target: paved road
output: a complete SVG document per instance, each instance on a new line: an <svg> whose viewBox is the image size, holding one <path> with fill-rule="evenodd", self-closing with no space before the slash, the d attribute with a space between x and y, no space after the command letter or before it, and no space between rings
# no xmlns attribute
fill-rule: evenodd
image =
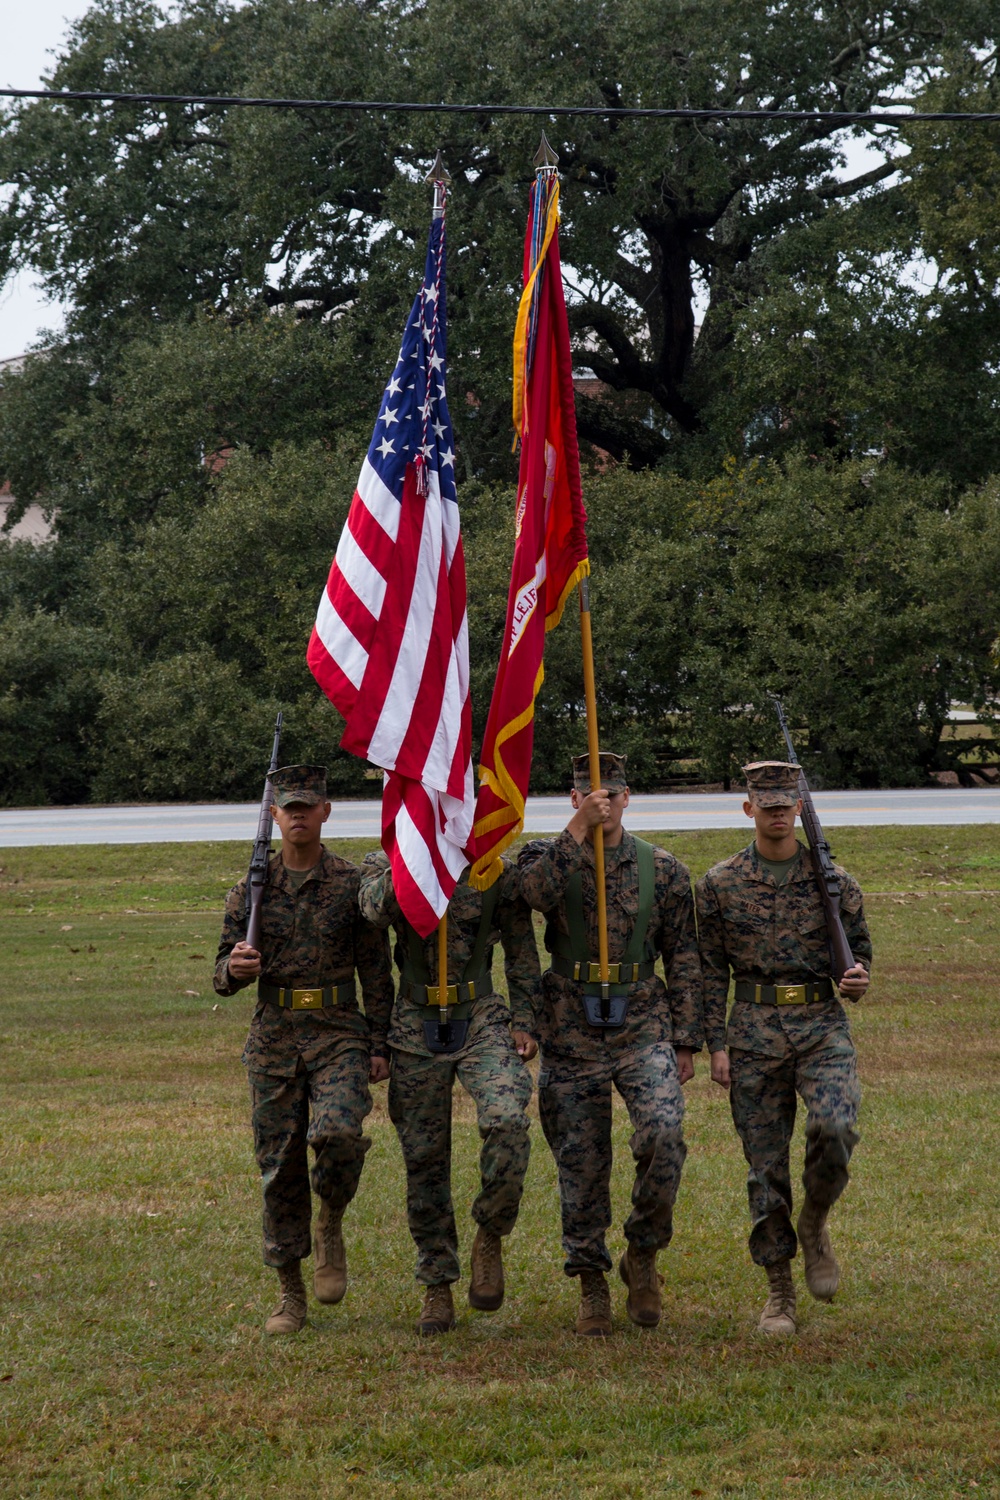
<svg viewBox="0 0 1000 1500"><path fill-rule="evenodd" d="M0 847L228 840L251 841L257 829L258 804L218 805L126 806L0 810ZM815 802L822 822L828 826L892 824L903 825L948 825L1000 823L1000 789L954 789L903 791L816 793ZM747 828L740 793L641 795L632 798L626 821L633 829L683 831L714 828ZM374 800L335 803L329 827L341 836L379 839L380 803ZM561 797L529 798L526 822L528 832L545 833L561 830L569 815L568 799Z"/></svg>

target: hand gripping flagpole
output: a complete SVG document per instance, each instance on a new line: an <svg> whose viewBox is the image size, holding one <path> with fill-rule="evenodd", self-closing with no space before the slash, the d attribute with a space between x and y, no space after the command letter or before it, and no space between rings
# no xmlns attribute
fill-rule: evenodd
<svg viewBox="0 0 1000 1500"><path fill-rule="evenodd" d="M599 740L588 577L584 575L579 583L582 663L584 681L591 790L601 787ZM602 1019L606 1024L610 1017L609 969L603 828L599 823L593 830L593 839L598 926L600 1005ZM536 234L540 216L539 205L542 200L545 182L558 174L558 158L543 132L538 150L534 158L536 173L536 203L535 214Z"/></svg>
<svg viewBox="0 0 1000 1500"><path fill-rule="evenodd" d="M441 1047L447 1048L451 1041L450 1008L448 1002L448 920L446 907L439 921L437 946L438 998L439 1015L437 1040ZM445 219L447 187L451 180L439 149L432 167L425 180L433 183L433 219ZM422 492L426 494L426 475L422 459L418 456L418 487L422 481L425 487ZM425 403L423 440L426 444L430 404L428 399ZM440 302L439 297L434 300L433 318L437 319ZM437 269L440 275L440 250ZM442 226L441 246L444 239Z"/></svg>

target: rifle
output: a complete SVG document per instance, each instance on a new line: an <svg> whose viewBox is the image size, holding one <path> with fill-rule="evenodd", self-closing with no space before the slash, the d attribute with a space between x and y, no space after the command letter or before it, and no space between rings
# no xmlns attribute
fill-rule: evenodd
<svg viewBox="0 0 1000 1500"><path fill-rule="evenodd" d="M283 714L279 711L276 722L271 760L266 776L257 831L248 873L247 886L248 919L246 941L251 948L260 952L261 911L264 888L267 882L273 825L271 810L273 799L272 777L279 764L279 750L283 719Z"/></svg>
<svg viewBox="0 0 1000 1500"><path fill-rule="evenodd" d="M834 868L829 844L824 836L805 775L800 766L798 792L802 802L801 820L808 840L817 884L825 913L834 981L839 984L845 972L855 964L840 914L840 884ZM787 749L790 763L800 765L786 722L781 701L776 695L768 693L774 704Z"/></svg>

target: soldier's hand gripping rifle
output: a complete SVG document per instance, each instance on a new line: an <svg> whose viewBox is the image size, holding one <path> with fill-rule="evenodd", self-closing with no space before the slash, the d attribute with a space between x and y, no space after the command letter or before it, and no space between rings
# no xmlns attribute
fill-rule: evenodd
<svg viewBox="0 0 1000 1500"><path fill-rule="evenodd" d="M273 799L272 776L278 766L283 714L279 711L276 722L271 760L266 777L257 830L247 879L247 900L248 918L246 942L252 948L260 952L261 912L264 889L267 882L273 825L271 810Z"/></svg>
<svg viewBox="0 0 1000 1500"><path fill-rule="evenodd" d="M839 985L845 973L855 965L840 913L840 884L834 868L829 845L824 836L805 775L800 766L798 791L802 802L801 821L809 843L815 875L826 919L834 981ZM768 693L774 704L785 741L790 764L799 764L786 722L781 701L776 695Z"/></svg>

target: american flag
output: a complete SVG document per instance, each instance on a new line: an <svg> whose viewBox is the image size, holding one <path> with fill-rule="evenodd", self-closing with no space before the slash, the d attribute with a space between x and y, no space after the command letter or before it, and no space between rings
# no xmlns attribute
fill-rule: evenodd
<svg viewBox="0 0 1000 1500"><path fill-rule="evenodd" d="M406 919L424 937L434 930L465 866L474 805L465 568L455 483L453 433L446 400L445 239L443 214L432 221L423 283L408 317L396 366L385 389L375 429L319 607L306 657L314 677L347 722L341 746L384 769L382 844L391 860L394 888Z"/></svg>

